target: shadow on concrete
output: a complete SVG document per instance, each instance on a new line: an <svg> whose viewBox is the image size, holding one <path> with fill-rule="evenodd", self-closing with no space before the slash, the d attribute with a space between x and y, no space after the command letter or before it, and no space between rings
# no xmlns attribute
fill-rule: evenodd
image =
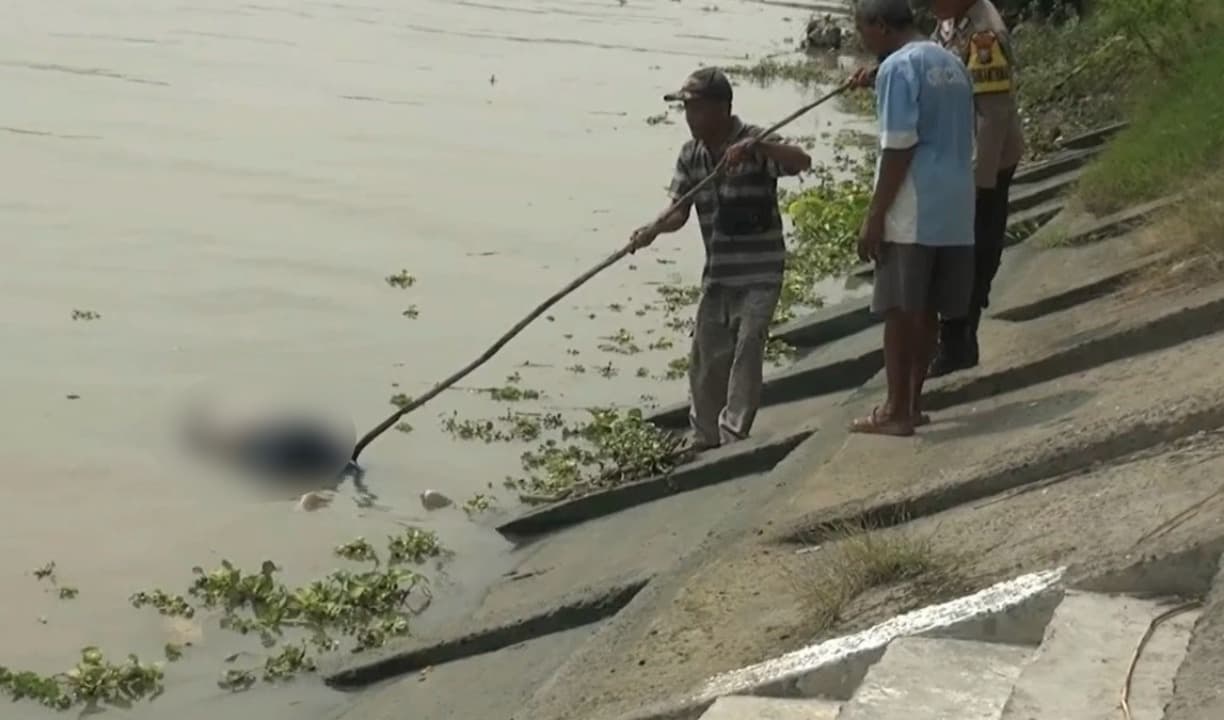
<svg viewBox="0 0 1224 720"><path fill-rule="evenodd" d="M1049 395L1036 400L1011 402L977 413L969 412L944 418L935 417L929 427L920 431L921 438L930 442L941 443L976 436L985 436L1016 430L1020 428L1042 424L1062 418L1095 397L1097 393L1081 390L1069 390Z"/></svg>
<svg viewBox="0 0 1224 720"><path fill-rule="evenodd" d="M880 529L898 526L919 518L927 517L964 505L1043 483L1050 484L1071 481L1091 465L1115 461L1164 443L1224 425L1224 406L1213 406L1184 415L1161 418L1156 422L1132 422L1086 444L1073 447L1049 446L1022 464L1010 465L949 482L928 483L925 487L908 488L900 493L854 501L808 515L780 534L779 541L790 544L814 545L845 532L846 528Z"/></svg>
<svg viewBox="0 0 1224 720"><path fill-rule="evenodd" d="M937 411L1038 385L1117 361L1171 348L1186 342L1211 335L1224 329L1224 300L1216 300L1199 306L1185 309L1116 333L1083 341L1076 345L1031 362L987 375L950 384L927 393L925 401L928 410ZM1094 334L1097 330L1081 333L1079 337Z"/></svg>
<svg viewBox="0 0 1224 720"><path fill-rule="evenodd" d="M1070 309L1114 293L1121 289L1146 270L1148 266L1131 269L1042 298L1034 302L1005 309L993 315L994 318L1010 322L1026 322Z"/></svg>

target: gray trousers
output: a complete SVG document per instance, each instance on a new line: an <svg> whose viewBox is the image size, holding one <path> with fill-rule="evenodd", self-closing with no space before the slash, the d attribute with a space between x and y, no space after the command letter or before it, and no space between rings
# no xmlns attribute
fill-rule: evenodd
<svg viewBox="0 0 1224 720"><path fill-rule="evenodd" d="M771 320L779 299L780 286L733 288L710 286L704 289L698 306L692 344L689 373L691 402L690 421L698 443L712 447L747 438L761 402L764 355Z"/></svg>

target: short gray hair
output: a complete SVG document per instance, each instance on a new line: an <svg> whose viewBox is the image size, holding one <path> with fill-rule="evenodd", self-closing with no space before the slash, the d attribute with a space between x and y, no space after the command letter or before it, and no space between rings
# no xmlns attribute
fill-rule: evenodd
<svg viewBox="0 0 1224 720"><path fill-rule="evenodd" d="M887 27L898 29L907 28L915 24L915 15L909 0L855 0L855 16L857 20L869 24L881 24Z"/></svg>

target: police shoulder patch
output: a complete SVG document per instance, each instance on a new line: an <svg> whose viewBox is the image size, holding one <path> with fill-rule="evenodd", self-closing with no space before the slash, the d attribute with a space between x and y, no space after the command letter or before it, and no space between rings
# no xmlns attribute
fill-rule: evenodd
<svg viewBox="0 0 1224 720"><path fill-rule="evenodd" d="M973 77L975 94L988 93L1007 92L1012 89L1012 74L1010 65L998 34L992 30L981 30L973 33L970 37L968 45L966 63Z"/></svg>

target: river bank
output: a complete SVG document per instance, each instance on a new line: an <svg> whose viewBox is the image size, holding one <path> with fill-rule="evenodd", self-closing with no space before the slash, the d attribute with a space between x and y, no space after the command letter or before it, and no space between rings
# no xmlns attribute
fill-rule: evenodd
<svg viewBox="0 0 1224 720"><path fill-rule="evenodd" d="M892 621L927 614L949 624L976 619L994 631L941 628L954 636L1007 635L990 612L974 616L973 592L1006 593L1007 583L1056 583L1060 599L1081 592L1217 596L1223 579L1215 580L1224 518L1214 500L1220 417L1212 357L1221 339L1219 279L1176 269L1219 258L1207 236L1222 225L1218 212L1195 212L1200 231L1186 233L1182 207L1161 213L1168 203L1105 205L1098 217L1083 212L1091 196L1067 190L1111 188L1107 169L1132 166L1151 137L1126 128L1098 158L1077 156L1088 144L1079 139L1047 165L1034 164L1013 195L1041 209L1038 230L1015 228L991 316L983 325L983 366L934 383L930 398L935 423L912 441L845 436L845 421L873 405L883 386L878 376L861 387L827 386L841 360L868 352L880 332L855 302L827 309L791 338L810 337L810 392L781 400L762 411L763 434L815 420L815 432L773 469L747 471L532 539L521 547L519 572L493 592L465 626L391 650L376 663L351 663L330 676L347 688L408 673L408 678L370 695L344 717L380 719L409 704L434 717L496 716L486 702L454 692L476 679L519 708L513 718L696 718L719 696L735 693L820 698L829 717L850 717L857 687L880 652L854 662L822 665L836 649L876 642ZM1217 662L1206 647L1219 631L1218 610L1179 621L1180 651L1163 640L1161 676L1142 675L1141 685L1159 685L1157 706L1194 718L1185 708L1209 708L1211 691L1202 682ZM1137 202L1196 188L1190 207L1218 207L1201 177L1190 173L1176 185L1150 186L1128 197ZM1002 688L997 703L1015 702L1008 718L1020 717L1034 687L1022 677ZM1047 619L1001 641L1041 646ZM1126 670L1122 651L1101 656L1099 667ZM1077 133L1061 130L1037 144L1056 149ZM1124 106L1138 119L1150 112L1132 98ZM1134 647L1142 626L1110 647ZM942 617L960 602L973 616ZM1207 109L1216 87L1199 81ZM1111 694L1120 679L1096 673Z"/></svg>
<svg viewBox="0 0 1224 720"><path fill-rule="evenodd" d="M427 515L416 497L425 488L441 488L461 502L515 471L523 446L456 442L443 427L445 417L490 417L512 410L582 414L585 407L627 404L679 392L683 382L658 380L679 350L658 350L630 359L598 348L623 328L641 338L662 332L660 315L636 313L665 286L690 283L700 268L700 245L691 237L677 238L594 281L472 379L473 388L501 387L517 372L522 386L546 391L540 402L502 403L475 391L451 393L411 418L413 432L389 434L363 456L376 505L358 508L348 486L328 509L310 513L183 461L168 447L183 397L200 383L268 385L327 407L361 431L386 416L396 393L413 394L467 361L541 298L622 244L629 231L658 211L683 129L672 122L650 122L666 110L659 98L702 62L731 63L778 51L777 28L794 11L740 1L705 9L670 3L447 3L424 0L405 6L345 3L192 5L147 11L111 3L78 8L25 2L5 29L0 81L26 101L7 110L0 139L10 160L2 210L10 250L0 276L9 293L4 313L7 488L2 626L9 648L0 665L50 674L70 667L86 644L155 661L183 629L127 599L141 589L185 593L193 566L213 567L226 558L249 570L272 558L296 585L338 567L332 549L361 535L375 542L415 524L435 531L456 556L443 573L428 569L438 602L417 620L424 631L470 615L482 589L516 564L510 544L457 509ZM266 687L233 698L215 686L227 657L241 649L262 656L258 643L217 631L210 618L185 632L194 647L167 669L167 694L125 713L134 717L327 713L337 697L307 677L280 690ZM811 96L806 89L744 87L739 102L759 122L783 116ZM813 137L850 119L825 107L795 127ZM54 560L60 582L80 593L62 600L31 573ZM416 278L410 288L385 282L403 270ZM36 705L20 704L21 717L42 717ZM565 369L580 361L593 369L582 376ZM613 379L593 371L612 362Z"/></svg>

